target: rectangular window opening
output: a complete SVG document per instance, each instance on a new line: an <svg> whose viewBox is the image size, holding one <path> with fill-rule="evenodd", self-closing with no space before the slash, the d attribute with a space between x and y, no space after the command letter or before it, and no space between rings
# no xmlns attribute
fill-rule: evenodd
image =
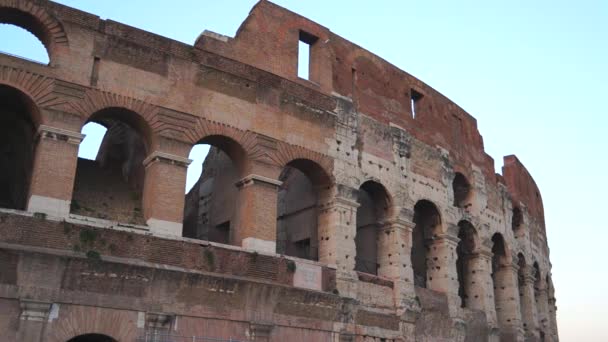
<svg viewBox="0 0 608 342"><path fill-rule="evenodd" d="M418 109L420 102L423 97L423 95L415 90L411 88L410 94L411 114L413 119L417 118L416 117L416 110Z"/></svg>
<svg viewBox="0 0 608 342"><path fill-rule="evenodd" d="M299 35L298 54L298 62L297 66L298 72L298 77L307 80L311 80L311 64L312 60L311 56L313 44L317 41L318 38L304 31L300 31Z"/></svg>

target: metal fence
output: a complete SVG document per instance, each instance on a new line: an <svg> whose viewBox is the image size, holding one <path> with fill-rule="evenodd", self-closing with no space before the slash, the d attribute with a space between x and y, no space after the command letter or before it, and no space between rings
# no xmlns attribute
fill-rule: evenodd
<svg viewBox="0 0 608 342"><path fill-rule="evenodd" d="M230 338L218 338L202 336L183 336L157 332L146 332L145 334L137 338L135 342L244 342L246 341Z"/></svg>

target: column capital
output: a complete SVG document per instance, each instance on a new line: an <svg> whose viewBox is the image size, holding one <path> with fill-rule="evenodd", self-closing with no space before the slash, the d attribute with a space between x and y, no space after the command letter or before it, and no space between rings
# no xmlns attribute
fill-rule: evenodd
<svg viewBox="0 0 608 342"><path fill-rule="evenodd" d="M40 125L38 128L38 138L48 138L56 140L65 141L71 144L78 145L84 139L85 135L78 132L73 131L65 129L44 125Z"/></svg>
<svg viewBox="0 0 608 342"><path fill-rule="evenodd" d="M283 182L274 179L259 175L255 174L249 174L238 181L234 184L239 188L243 188L254 184L257 183L277 188L283 184Z"/></svg>
<svg viewBox="0 0 608 342"><path fill-rule="evenodd" d="M514 273L514 274L518 274L519 267L517 264L513 263L499 263L498 268L500 270L508 270Z"/></svg>
<svg viewBox="0 0 608 342"><path fill-rule="evenodd" d="M433 238L432 244L443 242L447 242L448 244L457 245L461 241L458 237L443 233L441 233L436 235L436 238Z"/></svg>
<svg viewBox="0 0 608 342"><path fill-rule="evenodd" d="M479 247L475 254L482 258L486 260L491 261L493 257L493 254L489 248L483 247Z"/></svg>
<svg viewBox="0 0 608 342"><path fill-rule="evenodd" d="M407 232L412 232L414 228L414 224L413 223L403 219L399 218L395 218L393 219L389 219L382 222L379 228L380 231L391 230L401 230Z"/></svg>
<svg viewBox="0 0 608 342"><path fill-rule="evenodd" d="M186 168L192 161L190 159L182 157L168 153L158 151L154 151L145 158L143 162L144 167L148 168L147 167L155 162L162 162L172 164Z"/></svg>
<svg viewBox="0 0 608 342"><path fill-rule="evenodd" d="M42 302L30 300L20 300L21 313L20 318L21 320L38 321L42 321L46 320L51 308L51 303L47 302Z"/></svg>

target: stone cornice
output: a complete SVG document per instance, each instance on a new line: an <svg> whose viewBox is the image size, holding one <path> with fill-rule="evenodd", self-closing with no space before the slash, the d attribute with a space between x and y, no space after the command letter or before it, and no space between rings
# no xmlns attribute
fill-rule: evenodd
<svg viewBox="0 0 608 342"><path fill-rule="evenodd" d="M85 135L78 132L73 131L54 127L44 125L40 125L38 129L38 133L39 137L44 138L50 138L58 140L62 140L72 144L79 145L82 140L84 139Z"/></svg>
<svg viewBox="0 0 608 342"><path fill-rule="evenodd" d="M157 151L153 151L148 157L144 159L143 164L146 168L152 163L156 161L164 162L177 165L179 166L186 167L193 161L189 159L168 153Z"/></svg>
<svg viewBox="0 0 608 342"><path fill-rule="evenodd" d="M260 183L275 187L278 187L283 184L283 182L270 178L255 174L251 174L244 177L235 183L235 185L239 188L240 188L252 185L257 182L258 183Z"/></svg>

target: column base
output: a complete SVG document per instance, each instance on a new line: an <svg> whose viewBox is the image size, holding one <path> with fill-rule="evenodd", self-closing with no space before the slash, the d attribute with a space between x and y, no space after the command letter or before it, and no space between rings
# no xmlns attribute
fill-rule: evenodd
<svg viewBox="0 0 608 342"><path fill-rule="evenodd" d="M33 213L41 213L45 214L49 216L60 218L68 218L70 211L70 207L71 201L36 195L31 195L28 204L27 211Z"/></svg>
<svg viewBox="0 0 608 342"><path fill-rule="evenodd" d="M261 252L265 253L269 253L273 254L276 253L276 241L269 241L251 237L249 237L242 240L242 246L243 248Z"/></svg>
<svg viewBox="0 0 608 342"><path fill-rule="evenodd" d="M183 227L182 223L167 221L153 218L149 218L146 222L149 227L151 233L161 235L182 236L182 231Z"/></svg>

